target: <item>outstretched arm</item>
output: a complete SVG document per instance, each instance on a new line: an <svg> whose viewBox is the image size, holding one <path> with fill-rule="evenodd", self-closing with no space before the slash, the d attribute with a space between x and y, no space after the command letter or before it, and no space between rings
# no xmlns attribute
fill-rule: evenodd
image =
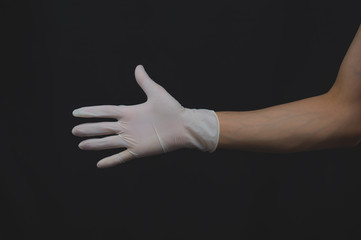
<svg viewBox="0 0 361 240"><path fill-rule="evenodd" d="M216 112L220 123L220 132L218 148L231 148L250 151L284 153L323 149L329 148L350 147L357 145L361 139L361 26L360 26L344 58L338 73L335 83L327 93L317 96L289 103L253 111L235 112Z"/></svg>
<svg viewBox="0 0 361 240"><path fill-rule="evenodd" d="M250 151L273 152L294 152L339 147L351 147L359 143L361 138L361 30L359 29L343 61L334 86L326 93L318 96L254 111L234 112L216 112L205 109L193 109L185 108L162 87L151 79L142 66L138 66L135 71L135 79L147 96L146 102L131 106L119 105L110 105L83 107L75 110L72 114L76 117L89 118L97 117L102 118L112 118L116 121L81 124L74 127L72 131L74 135L82 137L90 137L103 136L99 138L93 138L82 141L78 146L83 150L99 150L115 148L124 149L117 154L107 157L98 162L98 167L109 167L135 158L144 157L167 152L183 148L191 148L203 151L213 152L216 148L233 148Z"/></svg>

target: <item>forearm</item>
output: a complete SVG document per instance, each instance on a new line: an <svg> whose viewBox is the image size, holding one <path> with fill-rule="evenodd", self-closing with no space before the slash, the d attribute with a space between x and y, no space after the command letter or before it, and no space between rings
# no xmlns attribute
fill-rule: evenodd
<svg viewBox="0 0 361 240"><path fill-rule="evenodd" d="M338 147L348 147L353 146L358 143L359 135L355 133L354 125L359 124L359 118L355 116L349 105L345 105L338 101L330 94L324 94L319 96L309 98L289 103L258 110L238 112L216 112L220 122L220 132L218 148L231 148L250 151L282 153L314 150Z"/></svg>

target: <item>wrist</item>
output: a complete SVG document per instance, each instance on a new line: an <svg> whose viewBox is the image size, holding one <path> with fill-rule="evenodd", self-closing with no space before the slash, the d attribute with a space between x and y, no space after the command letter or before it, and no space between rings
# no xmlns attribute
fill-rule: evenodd
<svg viewBox="0 0 361 240"><path fill-rule="evenodd" d="M184 131L185 147L197 149L203 151L214 152L216 149L218 144L220 127L218 118L216 114L213 110L203 109L193 109L185 108L182 112L182 118L184 127Z"/></svg>

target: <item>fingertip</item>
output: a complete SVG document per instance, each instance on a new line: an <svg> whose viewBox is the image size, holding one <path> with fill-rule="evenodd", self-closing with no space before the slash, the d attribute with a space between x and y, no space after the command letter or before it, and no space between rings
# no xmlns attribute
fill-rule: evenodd
<svg viewBox="0 0 361 240"><path fill-rule="evenodd" d="M77 132L76 128L77 127L73 127L72 131L71 129L72 134L76 136L77 133L76 130Z"/></svg>
<svg viewBox="0 0 361 240"><path fill-rule="evenodd" d="M103 164L102 164L100 160L97 164L97 168L104 168Z"/></svg>
<svg viewBox="0 0 361 240"><path fill-rule="evenodd" d="M78 117L79 115L79 109L75 109L72 113L72 114L74 117Z"/></svg>
<svg viewBox="0 0 361 240"><path fill-rule="evenodd" d="M116 163L109 161L108 162L108 158L106 158L101 160L97 163L97 167L100 168L107 168L112 167L116 165Z"/></svg>
<svg viewBox="0 0 361 240"><path fill-rule="evenodd" d="M78 145L78 147L82 150L86 149L85 148L84 140L82 143L81 141Z"/></svg>
<svg viewBox="0 0 361 240"><path fill-rule="evenodd" d="M136 72L139 70L144 69L143 65L140 64L136 66L135 71Z"/></svg>

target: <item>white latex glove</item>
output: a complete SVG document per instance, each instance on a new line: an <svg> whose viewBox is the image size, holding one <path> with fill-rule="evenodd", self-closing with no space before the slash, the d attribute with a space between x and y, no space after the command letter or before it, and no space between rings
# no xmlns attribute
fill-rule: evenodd
<svg viewBox="0 0 361 240"><path fill-rule="evenodd" d="M94 138L83 141L78 146L84 150L99 150L117 148L127 148L119 153L105 158L98 162L97 167L109 167L133 159L168 152L182 148L194 148L203 151L213 152L217 147L219 135L219 122L217 116L214 111L203 109L191 109L185 108L167 92L164 88L153 81L148 75L142 65L138 65L135 70L135 77L137 82L147 96L147 101L140 104L131 106L119 105L107 105L84 107L77 109L73 111L73 116L87 118L113 118L117 120L113 122L85 123L74 127L72 131L73 135L84 137L106 135L112 135L101 138Z"/></svg>

